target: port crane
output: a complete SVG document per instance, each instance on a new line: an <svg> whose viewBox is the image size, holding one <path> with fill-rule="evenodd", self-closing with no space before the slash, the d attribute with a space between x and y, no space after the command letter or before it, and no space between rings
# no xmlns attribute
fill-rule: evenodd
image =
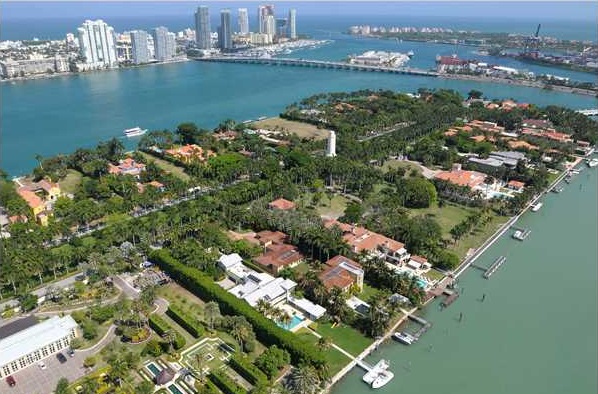
<svg viewBox="0 0 598 394"><path fill-rule="evenodd" d="M538 49L539 45L539 32L542 24L538 24L536 31L534 36L531 36L527 38L523 55L526 57L537 58L539 53Z"/></svg>

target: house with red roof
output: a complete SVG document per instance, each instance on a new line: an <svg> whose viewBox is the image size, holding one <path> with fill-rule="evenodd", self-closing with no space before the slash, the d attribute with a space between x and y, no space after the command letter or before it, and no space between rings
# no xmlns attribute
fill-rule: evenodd
<svg viewBox="0 0 598 394"><path fill-rule="evenodd" d="M254 237L264 249L263 254L255 258L254 262L266 271L274 275L278 275L280 271L286 268L292 268L304 261L305 256L294 246L286 243L288 237L285 233L278 231L262 231L257 233Z"/></svg>
<svg viewBox="0 0 598 394"><path fill-rule="evenodd" d="M511 190L515 192L519 193L523 192L525 187L525 183L523 182L518 181L514 180L512 180L508 182L506 187Z"/></svg>
<svg viewBox="0 0 598 394"><path fill-rule="evenodd" d="M344 291L349 291L354 284L361 291L363 287L364 272L362 266L358 263L342 255L338 255L326 261L324 270L318 275L319 278L326 289L330 290L336 287Z"/></svg>
<svg viewBox="0 0 598 394"><path fill-rule="evenodd" d="M117 165L110 163L108 170L110 174L119 175L131 175L139 179L140 174L145 170L146 166L142 163L137 163L132 157L128 157L120 161Z"/></svg>
<svg viewBox="0 0 598 394"><path fill-rule="evenodd" d="M164 151L164 154L173 158L183 163L188 164L194 162L198 162L202 163L206 161L211 157L215 157L217 154L210 150L204 151L203 148L195 144L188 144L183 146L176 148L169 149Z"/></svg>
<svg viewBox="0 0 598 394"><path fill-rule="evenodd" d="M388 237L371 231L361 226L346 224L333 219L329 219L324 222L324 226L329 229L335 227L341 230L343 240L350 246L353 253L367 252L371 256L379 257L391 262L398 264L402 263L408 259L410 255L406 249L404 244Z"/></svg>
<svg viewBox="0 0 598 394"><path fill-rule="evenodd" d="M31 209L34 216L40 225L45 226L48 224L48 219L52 214L53 204L61 194L59 184L43 179L38 182L30 182L23 184L19 183L20 187L17 188L17 193L24 199Z"/></svg>

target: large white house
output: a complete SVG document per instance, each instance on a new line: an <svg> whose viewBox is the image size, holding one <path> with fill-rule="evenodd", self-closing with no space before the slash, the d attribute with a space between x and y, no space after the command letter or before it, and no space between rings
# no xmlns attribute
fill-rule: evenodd
<svg viewBox="0 0 598 394"><path fill-rule="evenodd" d="M0 327L0 378L3 378L69 347L72 339L78 336L78 324L69 315L62 317L55 316L38 324L34 317L28 317Z"/></svg>

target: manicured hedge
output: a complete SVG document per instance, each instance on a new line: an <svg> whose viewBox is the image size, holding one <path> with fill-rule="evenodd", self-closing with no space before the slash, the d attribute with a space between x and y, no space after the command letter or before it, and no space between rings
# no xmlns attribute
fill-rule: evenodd
<svg viewBox="0 0 598 394"><path fill-rule="evenodd" d="M231 358L228 364L238 373L250 383L253 385L260 383L264 383L268 381L267 376L258 368L253 364L237 355Z"/></svg>
<svg viewBox="0 0 598 394"><path fill-rule="evenodd" d="M210 373L209 378L224 394L247 394L246 390L238 385L227 376L221 371L215 371Z"/></svg>
<svg viewBox="0 0 598 394"><path fill-rule="evenodd" d="M149 325L158 335L163 336L167 332L172 330L175 334L173 342L173 346L177 351L185 346L186 342L185 338L177 331L172 328L167 322L158 315L153 314L149 316Z"/></svg>
<svg viewBox="0 0 598 394"><path fill-rule="evenodd" d="M202 325L199 321L188 314L184 312L175 306L170 305L165 313L171 318L178 324L187 331L195 338L198 338L204 334L204 330Z"/></svg>
<svg viewBox="0 0 598 394"><path fill-rule="evenodd" d="M165 321L158 315L153 314L149 316L149 324L152 329L159 335L162 336L168 331L172 329L169 324Z"/></svg>
<svg viewBox="0 0 598 394"><path fill-rule="evenodd" d="M271 320L261 314L244 301L237 298L219 286L208 276L197 269L185 265L173 258L166 249L152 251L149 259L169 274L171 278L205 301L217 301L223 314L244 316L254 328L258 340L267 345L276 345L288 351L294 364L306 362L318 368L322 367L325 363L323 355L316 349L314 345L279 327Z"/></svg>

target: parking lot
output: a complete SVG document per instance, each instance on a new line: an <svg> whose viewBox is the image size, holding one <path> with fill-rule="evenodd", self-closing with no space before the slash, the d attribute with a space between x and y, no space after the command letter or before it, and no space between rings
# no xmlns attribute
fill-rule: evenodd
<svg viewBox="0 0 598 394"><path fill-rule="evenodd" d="M50 394L55 388L60 377L66 377L71 383L86 374L83 365L83 361L89 354L86 352L77 352L74 357L69 357L66 351L64 351L67 361L61 365L55 354L43 360L47 368L43 370L36 363L12 375L16 381L16 385L10 388L4 378L0 384L0 393L13 394Z"/></svg>

